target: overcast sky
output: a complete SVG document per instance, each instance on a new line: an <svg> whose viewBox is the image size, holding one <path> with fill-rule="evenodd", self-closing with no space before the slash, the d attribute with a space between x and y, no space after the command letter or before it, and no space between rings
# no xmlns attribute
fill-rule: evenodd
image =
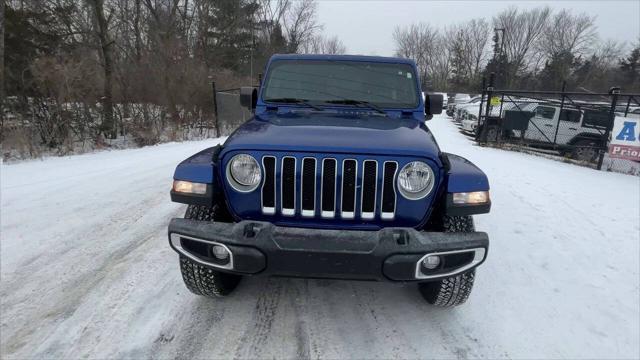
<svg viewBox="0 0 640 360"><path fill-rule="evenodd" d="M634 44L640 36L640 0L616 1L453 1L403 1L381 0L374 1L346 0L319 0L319 19L324 25L325 34L329 36L338 36L345 44L350 54L356 54L390 56L395 52L392 34L395 27L421 21L442 28L449 24L480 17L490 20L492 15L512 5L522 8L533 8L547 5L553 9L567 8L576 13L584 12L595 17L599 36L603 39L613 39Z"/></svg>

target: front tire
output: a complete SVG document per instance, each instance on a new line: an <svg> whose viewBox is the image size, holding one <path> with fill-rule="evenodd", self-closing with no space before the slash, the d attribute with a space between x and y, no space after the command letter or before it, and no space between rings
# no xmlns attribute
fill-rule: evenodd
<svg viewBox="0 0 640 360"><path fill-rule="evenodd" d="M419 283L418 288L423 297L429 304L441 307L451 307L460 305L466 302L470 295L472 290L475 277L475 269L452 277L430 282ZM475 227L471 216L444 216L442 225L445 232L475 232Z"/></svg>
<svg viewBox="0 0 640 360"><path fill-rule="evenodd" d="M500 137L500 133L499 128L495 126L492 126L487 129L486 138L487 142L496 142L498 141Z"/></svg>
<svg viewBox="0 0 640 360"><path fill-rule="evenodd" d="M241 280L241 276L232 274L223 273L201 265L184 256L180 256L180 267L184 283L188 290L194 294L214 298L223 297L230 294L237 286Z"/></svg>
<svg viewBox="0 0 640 360"><path fill-rule="evenodd" d="M223 297L230 294L238 285L242 277L238 275L221 272L202 265L184 256L180 256L179 260L183 280L188 290L195 294L214 298ZM230 215L219 206L210 207L194 205L189 205L185 214L185 218L189 219L214 222L219 221L227 222L231 220Z"/></svg>
<svg viewBox="0 0 640 360"><path fill-rule="evenodd" d="M574 147L571 153L573 159L581 161L592 162L596 160L600 152L597 149L598 145L597 141L593 140L586 139L584 140L579 140L575 142Z"/></svg>
<svg viewBox="0 0 640 360"><path fill-rule="evenodd" d="M466 302L472 290L475 276L475 269L468 272L449 278L437 281L424 283L419 283L419 290L424 298L429 304L441 307L451 307L460 305Z"/></svg>

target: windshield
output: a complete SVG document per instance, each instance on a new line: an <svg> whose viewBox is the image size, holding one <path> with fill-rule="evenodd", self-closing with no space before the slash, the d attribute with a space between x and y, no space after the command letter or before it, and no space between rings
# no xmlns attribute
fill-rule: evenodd
<svg viewBox="0 0 640 360"><path fill-rule="evenodd" d="M418 95L414 70L409 64L395 64L371 62L349 61L279 60L271 63L265 82L265 86L262 96L265 102L287 99L304 100L315 103L338 103L342 100L349 100L369 103L379 107L398 108L414 108L418 106Z"/></svg>

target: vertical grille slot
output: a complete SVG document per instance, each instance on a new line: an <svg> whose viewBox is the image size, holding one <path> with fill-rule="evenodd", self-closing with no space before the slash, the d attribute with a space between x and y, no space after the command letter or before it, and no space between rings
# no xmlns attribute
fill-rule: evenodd
<svg viewBox="0 0 640 360"><path fill-rule="evenodd" d="M398 163L389 161L384 163L383 178L382 196L381 207L381 219L386 220L390 220L394 219L395 215L396 203L396 194L394 184L395 176L397 171Z"/></svg>
<svg viewBox="0 0 640 360"><path fill-rule="evenodd" d="M349 219L354 218L355 212L356 189L357 169L357 161L352 159L343 160L342 185L342 199L341 214L342 218Z"/></svg>
<svg viewBox="0 0 640 360"><path fill-rule="evenodd" d="M293 216L295 213L295 203L296 183L295 179L296 175L296 159L293 157L285 157L282 159L281 172L281 197L282 215L289 216Z"/></svg>
<svg viewBox="0 0 640 360"><path fill-rule="evenodd" d="M301 202L302 216L307 217L311 217L315 215L316 174L316 162L315 158L304 158L302 162L301 189Z"/></svg>
<svg viewBox="0 0 640 360"><path fill-rule="evenodd" d="M322 162L322 172L321 195L321 216L325 218L333 218L335 214L336 180L337 168L337 162L335 159L325 158Z"/></svg>
<svg viewBox="0 0 640 360"><path fill-rule="evenodd" d="M363 164L363 169L361 195L361 215L362 219L373 219L375 216L376 194L377 172L377 162L373 160L365 160Z"/></svg>
<svg viewBox="0 0 640 360"><path fill-rule="evenodd" d="M275 170L276 158L272 156L266 156L262 159L264 171L264 181L262 187L262 213L271 215L275 213L275 197L276 191L275 176L276 178Z"/></svg>

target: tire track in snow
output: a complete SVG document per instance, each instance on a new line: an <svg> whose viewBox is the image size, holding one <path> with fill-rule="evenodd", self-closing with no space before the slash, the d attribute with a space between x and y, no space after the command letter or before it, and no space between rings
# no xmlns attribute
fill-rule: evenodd
<svg viewBox="0 0 640 360"><path fill-rule="evenodd" d="M183 210L179 208L171 213L159 219L156 228L145 229L146 235L132 231L127 235L127 231L120 232L119 236L127 238L120 246L104 253L100 252L94 254L102 257L83 258L82 249L71 247L64 248L60 253L50 253L47 257L21 267L15 272L17 276L7 282L3 280L3 330L7 330L6 323L13 322L12 332L3 331L2 354L18 353L25 344L25 339L35 338L46 329L54 329L70 317L104 281L107 276L114 276L127 270L126 257L144 247L148 247L151 240L157 239L158 233L164 233L164 221L179 215ZM63 274L50 273L48 263L53 260L71 268ZM141 229L131 226L146 214L140 210L139 216L132 221L123 221L125 229ZM159 199L149 199L137 206L149 210L152 203L160 203ZM93 236L111 233L108 224L97 229ZM29 321L19 321L27 315L41 319L37 324ZM41 354L51 354L56 352L54 343L51 348L43 350ZM35 276L41 279L41 285L28 281ZM44 294L47 296L33 297L33 292ZM120 221L120 218L111 218L109 222ZM83 265L76 260L86 260ZM126 301L125 297L116 301ZM125 211L118 214L122 215L129 212ZM51 279L52 274L57 279ZM79 271L72 271L76 267ZM21 324L17 328L14 324Z"/></svg>
<svg viewBox="0 0 640 360"><path fill-rule="evenodd" d="M308 286L308 280L293 281L289 281L288 293L287 291L288 308L292 309L294 321L295 321L295 335L296 352L295 357L299 359L306 359L310 358L310 340L307 321L305 316L308 312L308 300L307 296L308 292L300 292L300 286L307 290Z"/></svg>
<svg viewBox="0 0 640 360"><path fill-rule="evenodd" d="M203 350L209 344L220 345L224 336L219 327L224 318L227 311L224 301L220 302L199 296L194 298L192 302L186 304L180 308L180 312L160 329L161 335L157 337L150 349L150 353L157 358L182 358L187 359L207 357ZM163 338L172 340L168 341L162 341ZM189 295L188 290L184 289Z"/></svg>
<svg viewBox="0 0 640 360"><path fill-rule="evenodd" d="M261 356L260 351L267 341L274 322L279 305L283 286L282 279L274 278L267 278L256 301L251 321L248 323L244 333L241 338L235 352L234 358L256 358Z"/></svg>
<svg viewBox="0 0 640 360"><path fill-rule="evenodd" d="M370 287L358 287L351 285L355 296L357 306L361 309L364 314L368 314L371 318L372 322L376 324L376 331L381 333L384 343L391 343L391 356L395 359L408 358L417 358L421 356L416 349L411 343L407 341L407 337L403 330L393 317L389 316L389 311L385 305L376 301L376 292L374 288ZM390 288L394 286L389 284Z"/></svg>

